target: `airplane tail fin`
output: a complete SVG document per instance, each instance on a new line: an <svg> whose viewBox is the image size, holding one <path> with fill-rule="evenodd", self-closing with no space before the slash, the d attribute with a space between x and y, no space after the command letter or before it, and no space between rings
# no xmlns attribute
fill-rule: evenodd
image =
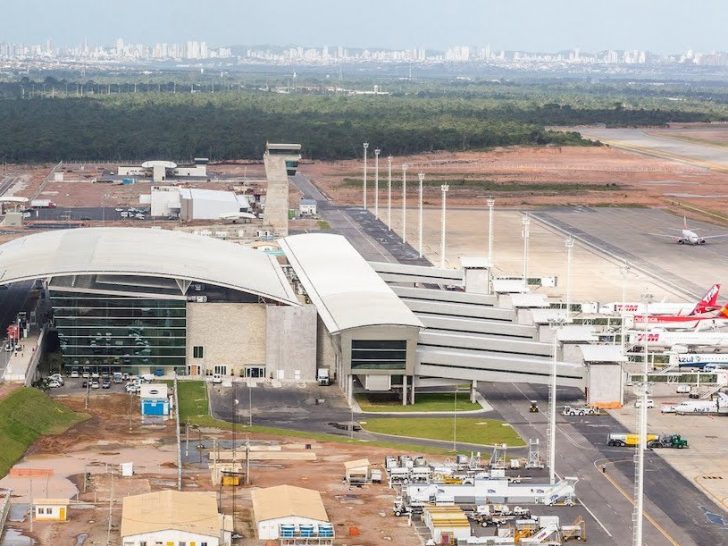
<svg viewBox="0 0 728 546"><path fill-rule="evenodd" d="M721 285L717 283L711 287L696 305L689 315L692 315L702 313L716 308L717 300L719 296Z"/></svg>

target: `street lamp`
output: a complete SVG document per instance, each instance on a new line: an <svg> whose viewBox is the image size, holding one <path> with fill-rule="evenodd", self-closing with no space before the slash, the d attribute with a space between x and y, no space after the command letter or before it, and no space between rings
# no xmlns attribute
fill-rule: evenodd
<svg viewBox="0 0 728 546"><path fill-rule="evenodd" d="M375 156L375 218L378 219L379 207L379 157L381 152L382 151L378 148L374 150Z"/></svg>
<svg viewBox="0 0 728 546"><path fill-rule="evenodd" d="M530 227L530 218L528 214L529 213L525 213L522 219L523 231L522 229L523 245L523 277L524 287L525 291L528 291L528 253L529 249Z"/></svg>
<svg viewBox="0 0 728 546"><path fill-rule="evenodd" d="M493 241L494 237L493 230L493 223L494 219L493 217L495 202L494 198L487 198L487 205L489 210L488 225L488 257L489 267L492 272L493 264Z"/></svg>
<svg viewBox="0 0 728 546"><path fill-rule="evenodd" d="M407 180L407 170L409 166L406 163L402 165L402 243L406 245L406 208L407 200L406 202Z"/></svg>
<svg viewBox="0 0 728 546"><path fill-rule="evenodd" d="M647 407L648 385L648 351L649 329L645 329L643 335L644 353L640 402L639 415L639 435L637 449L637 455L635 475L636 480L634 505L635 507L633 520L635 525L634 530L633 542L634 546L642 546L643 534L644 492L644 463L647 438ZM645 291L641 296L641 301L645 303L648 310L649 304L653 299L653 295Z"/></svg>
<svg viewBox="0 0 728 546"><path fill-rule="evenodd" d="M391 231L391 202L392 180L392 164L393 158L390 154L387 159L388 165L388 190L387 194L388 198L387 205L388 210L387 213L387 220L388 230Z"/></svg>
<svg viewBox="0 0 728 546"><path fill-rule="evenodd" d="M571 287L572 265L572 253L574 245L574 239L570 236L565 240L565 245L567 252L567 268L566 291L566 322L571 322Z"/></svg>
<svg viewBox="0 0 728 546"><path fill-rule="evenodd" d="M423 256L423 185L425 174L420 172L418 175L419 181L419 204L418 227L418 233L419 237L418 244L418 249L419 257L422 258Z"/></svg>
<svg viewBox="0 0 728 546"><path fill-rule="evenodd" d="M441 268L445 268L446 240L446 196L449 189L449 185L441 185L442 197L442 207L441 230Z"/></svg>
<svg viewBox="0 0 728 546"><path fill-rule="evenodd" d="M621 321L621 328L620 339L622 352L624 355L626 348L625 336L626 334L626 323L625 325L626 317L626 284L630 269L628 262L625 260L622 267L620 269L620 273L622 277Z"/></svg>
<svg viewBox="0 0 728 546"><path fill-rule="evenodd" d="M558 344L558 332L565 322L562 318L558 318L549 320L549 325L552 330L553 337L552 342L552 356L551 377L549 415L549 482L552 486L555 482L556 440L556 418L557 390L556 386L557 380Z"/></svg>
<svg viewBox="0 0 728 546"><path fill-rule="evenodd" d="M363 207L366 212L367 209L367 167L368 169L367 160L367 154L369 143L365 142L363 145L364 154L363 177Z"/></svg>

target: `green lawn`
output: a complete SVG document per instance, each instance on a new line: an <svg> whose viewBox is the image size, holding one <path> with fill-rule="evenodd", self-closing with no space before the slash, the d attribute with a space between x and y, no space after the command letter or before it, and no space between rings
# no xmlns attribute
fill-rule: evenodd
<svg viewBox="0 0 728 546"><path fill-rule="evenodd" d="M363 444L393 449L399 451L435 454L444 454L448 451L444 448L415 446L401 442L391 441L375 441L367 442L340 435L302 431L280 428L254 425L250 427L243 424L236 424L235 430L241 432L248 432L275 435L279 436L306 439L314 441L343 443ZM215 428L223 430L232 430L232 423L217 419L209 415L208 408L206 385L203 381L178 381L180 412L180 420L182 424L188 422L192 425L207 428Z"/></svg>
<svg viewBox="0 0 728 546"><path fill-rule="evenodd" d="M453 434L454 418L431 418L382 418L366 419L361 425L368 431L378 433L409 437L448 441L452 442ZM469 418L460 417L456 420L457 442L485 445L502 444L504 443L511 447L524 446L525 443L510 425L502 421L491 419Z"/></svg>
<svg viewBox="0 0 728 546"><path fill-rule="evenodd" d="M20 459L30 445L40 436L50 434L61 434L73 425L87 418L87 415L76 413L55 401L39 390L32 388L21 388L0 401L0 476L4 476L15 462Z"/></svg>
<svg viewBox="0 0 728 546"><path fill-rule="evenodd" d="M470 411L482 409L480 405L471 403L467 392L458 393L456 403L455 393L428 393L418 394L415 399L416 403L412 405L403 406L401 400L391 396L374 394L357 394L356 399L363 411L368 412L437 412Z"/></svg>

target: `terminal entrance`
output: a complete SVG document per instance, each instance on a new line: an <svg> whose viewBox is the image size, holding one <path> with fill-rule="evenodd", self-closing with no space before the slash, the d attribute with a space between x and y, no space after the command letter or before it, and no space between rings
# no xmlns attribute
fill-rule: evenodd
<svg viewBox="0 0 728 546"><path fill-rule="evenodd" d="M266 374L266 370L265 366L246 366L244 370L244 377L249 378L265 378Z"/></svg>

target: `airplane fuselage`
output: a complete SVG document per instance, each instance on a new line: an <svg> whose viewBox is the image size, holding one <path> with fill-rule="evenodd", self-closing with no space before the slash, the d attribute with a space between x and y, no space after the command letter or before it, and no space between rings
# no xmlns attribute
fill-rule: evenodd
<svg viewBox="0 0 728 546"><path fill-rule="evenodd" d="M697 245L702 245L706 243L706 240L691 230L683 229L681 232L681 237L677 240L678 244Z"/></svg>

